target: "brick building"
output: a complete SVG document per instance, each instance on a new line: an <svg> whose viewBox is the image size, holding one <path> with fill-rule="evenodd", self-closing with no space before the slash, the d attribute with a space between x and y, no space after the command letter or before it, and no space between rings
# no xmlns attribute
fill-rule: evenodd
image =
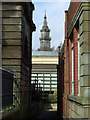
<svg viewBox="0 0 90 120"><path fill-rule="evenodd" d="M63 113L63 117L68 118L80 118L84 119L85 118L89 118L90 120L90 84L89 79L90 81L90 75L89 71L90 65L89 59L90 55L89 51L90 46L89 41L90 43L90 25L89 27L90 21L90 2L71 2L68 10L69 11L65 11L65 35L64 52L63 52L59 50L60 54L59 55L59 59L60 61L58 67L58 90L59 88L60 90L60 86L63 84L62 91L61 89L62 94L59 94L59 90L58 91L58 98L62 100L63 108L61 111L59 108L61 106L58 99L58 106L59 112L59 113L62 112ZM62 78L61 74L62 75L60 71L61 66L63 66L64 75ZM63 65L62 59L64 60L64 64ZM63 81L65 82L62 83L62 80ZM62 117L61 115L60 117Z"/></svg>
<svg viewBox="0 0 90 120"><path fill-rule="evenodd" d="M16 117L21 118L26 117L25 114L26 112L30 110L31 101L30 94L31 74L31 65L32 41L32 32L35 30L35 26L32 19L32 14L34 9L34 5L31 3L33 2L27 3L14 2L10 3L4 2L6 3L2 3L2 67L14 73L13 90L13 105L12 110L5 113L3 113L3 117L9 116L10 117ZM12 112L12 116L11 114Z"/></svg>

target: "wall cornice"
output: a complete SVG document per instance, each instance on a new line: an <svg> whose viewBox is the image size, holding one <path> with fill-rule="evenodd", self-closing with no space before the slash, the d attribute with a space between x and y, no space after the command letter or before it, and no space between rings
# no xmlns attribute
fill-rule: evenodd
<svg viewBox="0 0 90 120"><path fill-rule="evenodd" d="M90 3L88 2L82 2L78 5L80 6L78 7L74 16L71 23L70 24L69 28L68 29L68 33L67 31L68 35L68 39L69 38L72 31L79 18L83 11L85 11L90 10Z"/></svg>

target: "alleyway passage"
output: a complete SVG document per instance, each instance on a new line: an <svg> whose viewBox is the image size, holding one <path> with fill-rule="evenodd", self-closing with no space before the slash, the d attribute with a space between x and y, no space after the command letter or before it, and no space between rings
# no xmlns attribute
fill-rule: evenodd
<svg viewBox="0 0 90 120"><path fill-rule="evenodd" d="M46 105L41 113L38 114L34 120L57 120L57 104L51 104L50 106Z"/></svg>

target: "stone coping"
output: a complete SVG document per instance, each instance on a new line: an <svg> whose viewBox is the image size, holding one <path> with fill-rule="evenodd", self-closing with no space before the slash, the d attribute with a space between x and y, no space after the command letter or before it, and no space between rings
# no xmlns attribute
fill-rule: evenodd
<svg viewBox="0 0 90 120"><path fill-rule="evenodd" d="M88 97L84 97L71 95L68 95L67 97L70 101L77 102L75 103L81 104L85 106L85 105L89 105L90 107L90 98Z"/></svg>
<svg viewBox="0 0 90 120"><path fill-rule="evenodd" d="M4 68L0 67L0 71L1 70L8 73L13 74L13 71L10 71Z"/></svg>

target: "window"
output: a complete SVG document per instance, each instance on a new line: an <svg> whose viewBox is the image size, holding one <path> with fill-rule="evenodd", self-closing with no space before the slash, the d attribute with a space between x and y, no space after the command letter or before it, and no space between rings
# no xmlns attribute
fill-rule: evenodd
<svg viewBox="0 0 90 120"><path fill-rule="evenodd" d="M44 76L51 76L49 75L51 74L48 73L44 74Z"/></svg>
<svg viewBox="0 0 90 120"><path fill-rule="evenodd" d="M55 73L51 73L51 76L53 76L57 77L57 74Z"/></svg>
<svg viewBox="0 0 90 120"><path fill-rule="evenodd" d="M78 34L78 96L80 96L80 50L79 37L79 32Z"/></svg>
<svg viewBox="0 0 90 120"><path fill-rule="evenodd" d="M72 44L72 95L74 95L74 61L73 56L74 58L73 49L73 42Z"/></svg>

